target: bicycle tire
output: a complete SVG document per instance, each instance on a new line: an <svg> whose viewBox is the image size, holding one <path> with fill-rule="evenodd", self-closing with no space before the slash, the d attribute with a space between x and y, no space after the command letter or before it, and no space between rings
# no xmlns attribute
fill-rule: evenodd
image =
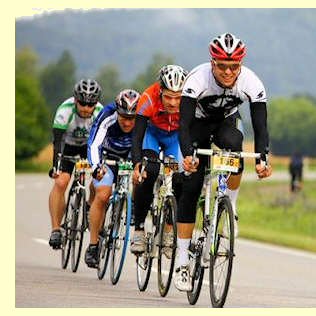
<svg viewBox="0 0 316 316"><path fill-rule="evenodd" d="M63 269L67 268L70 256L71 244L72 246L71 239L71 225L73 208L70 202L72 200L72 196L76 193L73 190L73 185L69 191L69 192L66 206L61 225L64 231L63 230L61 253L61 265Z"/></svg>
<svg viewBox="0 0 316 316"><path fill-rule="evenodd" d="M177 231L175 214L177 207L176 200L174 196L169 196L165 201L162 212L159 214L162 218L160 222L159 233L158 256L158 274L157 272L158 280L158 286L159 292L162 297L166 296L169 290L172 278L174 267L176 254L177 242ZM173 239L171 259L165 255L164 250L163 243L164 239L165 227L168 222L171 223L173 231ZM165 280L162 274L165 274L165 271L167 271L167 276ZM164 266L166 263L166 267Z"/></svg>
<svg viewBox="0 0 316 316"><path fill-rule="evenodd" d="M76 272L78 268L80 260L81 253L83 241L84 228L85 220L84 218L86 209L85 191L77 194L76 198L75 209L73 213L72 230L72 238L71 243L72 241L71 254L71 266L72 272Z"/></svg>
<svg viewBox="0 0 316 316"><path fill-rule="evenodd" d="M137 271L137 281L138 287L140 291L145 291L148 285L148 284L150 277L153 259L148 252L144 252L143 254L137 255L136 263Z"/></svg>
<svg viewBox="0 0 316 316"><path fill-rule="evenodd" d="M219 200L218 207L218 212L216 229L214 246L214 250L210 252L210 262L209 285L211 301L213 307L220 308L224 306L228 293L232 270L234 254L234 216L231 203L228 197L226 196ZM224 276L223 285L218 278L217 271L219 268L220 270L219 276ZM227 268L223 265L227 262ZM224 256L224 260L222 263L221 260Z"/></svg>
<svg viewBox="0 0 316 316"><path fill-rule="evenodd" d="M111 264L110 269L111 281L114 286L119 280L125 260L126 254L129 239L131 216L131 198L130 194L124 195L114 204L114 219L113 232L112 236L113 240L111 252Z"/></svg>
<svg viewBox="0 0 316 316"><path fill-rule="evenodd" d="M201 265L201 260L202 250L197 240L193 243L194 245L192 251L196 257L192 269L191 281L192 283L192 290L187 292L187 298L190 304L191 305L195 305L199 298L203 282L204 272L205 268Z"/></svg>
<svg viewBox="0 0 316 316"><path fill-rule="evenodd" d="M109 260L111 247L112 247L112 233L113 229L112 220L113 216L112 212L113 208L113 204L111 203L110 202L107 208L103 226L103 232L104 236L102 236L99 240L99 263L97 271L97 275L99 280L102 280L106 272Z"/></svg>

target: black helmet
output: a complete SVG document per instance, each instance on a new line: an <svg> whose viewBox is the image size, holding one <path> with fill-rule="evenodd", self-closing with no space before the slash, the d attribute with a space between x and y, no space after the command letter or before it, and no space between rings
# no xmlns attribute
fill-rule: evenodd
<svg viewBox="0 0 316 316"><path fill-rule="evenodd" d="M101 95L101 88L97 81L92 79L83 79L76 83L76 84L74 88L74 97L81 103L87 103L94 104L98 102Z"/></svg>
<svg viewBox="0 0 316 316"><path fill-rule="evenodd" d="M136 109L138 101L140 97L140 95L137 91L130 89L125 89L120 92L117 96L115 100L117 107L117 112L120 114L127 116L135 116L136 114Z"/></svg>

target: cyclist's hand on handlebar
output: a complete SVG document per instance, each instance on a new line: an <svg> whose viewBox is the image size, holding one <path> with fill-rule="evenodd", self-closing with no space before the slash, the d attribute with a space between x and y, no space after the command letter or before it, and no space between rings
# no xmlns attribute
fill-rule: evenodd
<svg viewBox="0 0 316 316"><path fill-rule="evenodd" d="M260 179L268 177L272 174L272 169L271 165L265 165L265 162L258 164L256 164L256 171Z"/></svg>
<svg viewBox="0 0 316 316"><path fill-rule="evenodd" d="M147 172L144 170L145 171L141 174L140 172L141 164L140 161L138 164L137 162L134 168L133 175L133 184L136 185L142 182L147 176ZM138 180L142 179L141 180L141 181Z"/></svg>
<svg viewBox="0 0 316 316"><path fill-rule="evenodd" d="M52 167L49 171L48 174L50 178L55 179L59 176L59 172L57 172L56 167Z"/></svg>
<svg viewBox="0 0 316 316"><path fill-rule="evenodd" d="M194 164L193 161L192 162L193 158L192 156L186 156L183 161L183 167L186 172L191 172L189 173L196 172L197 170L197 168L199 164L199 159L197 158L195 158Z"/></svg>
<svg viewBox="0 0 316 316"><path fill-rule="evenodd" d="M108 171L107 170L105 166L100 166L102 167L98 167L93 171L92 176L95 179L99 181L103 178L104 174Z"/></svg>

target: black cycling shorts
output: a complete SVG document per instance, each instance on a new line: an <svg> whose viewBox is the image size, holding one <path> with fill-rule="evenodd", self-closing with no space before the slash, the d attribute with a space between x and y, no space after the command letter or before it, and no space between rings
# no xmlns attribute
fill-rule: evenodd
<svg viewBox="0 0 316 316"><path fill-rule="evenodd" d="M80 155L82 159L83 158L87 158L87 145L79 146L74 146L66 144L65 144L63 152L63 155L70 156ZM62 171L70 174L71 176L74 167L74 163L70 161L63 159L62 158L61 165L61 169Z"/></svg>
<svg viewBox="0 0 316 316"><path fill-rule="evenodd" d="M198 148L210 148L210 136L213 135L213 143L220 148L235 151L242 151L243 134L240 128L241 121L240 114L237 112L220 122L216 123L196 119L194 120L190 129L190 134L192 142L197 142ZM192 174L183 181L182 190L178 203L177 221L184 223L195 223L196 205L202 189L204 177L204 171L208 161L208 156L198 156L200 161L197 172ZM238 173L242 172L243 168L243 162L241 159L241 166Z"/></svg>

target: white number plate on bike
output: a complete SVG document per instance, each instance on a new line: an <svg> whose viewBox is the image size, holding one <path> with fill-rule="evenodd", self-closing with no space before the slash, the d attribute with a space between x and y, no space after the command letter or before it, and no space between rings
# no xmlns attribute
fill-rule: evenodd
<svg viewBox="0 0 316 316"><path fill-rule="evenodd" d="M118 170L118 175L129 175L131 171L129 170Z"/></svg>
<svg viewBox="0 0 316 316"><path fill-rule="evenodd" d="M213 170L224 171L233 172L237 172L239 168L240 161L239 158L228 157L222 156L213 156L212 162L213 164Z"/></svg>

